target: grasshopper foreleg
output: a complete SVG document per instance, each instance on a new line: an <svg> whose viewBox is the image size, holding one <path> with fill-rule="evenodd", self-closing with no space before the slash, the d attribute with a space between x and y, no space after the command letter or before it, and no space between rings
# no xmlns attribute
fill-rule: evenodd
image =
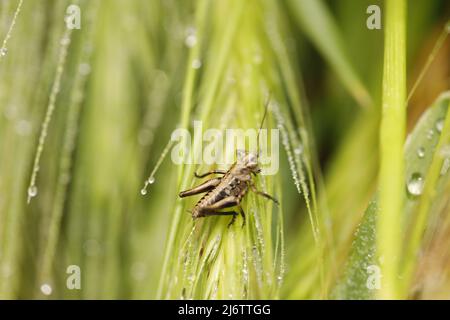
<svg viewBox="0 0 450 320"><path fill-rule="evenodd" d="M201 184L197 186L179 193L179 197L185 197L209 191L213 189L220 183L221 179L219 178L215 178L208 180Z"/></svg>
<svg viewBox="0 0 450 320"><path fill-rule="evenodd" d="M270 195L264 192L257 190L256 186L254 184L250 184L250 187L252 191L258 195L262 196L268 199L273 201L275 204L279 205L279 201Z"/></svg>
<svg viewBox="0 0 450 320"><path fill-rule="evenodd" d="M198 178L202 178L212 174L226 174L226 171L220 170L214 170L201 174L196 173L198 172L194 172L195 177Z"/></svg>

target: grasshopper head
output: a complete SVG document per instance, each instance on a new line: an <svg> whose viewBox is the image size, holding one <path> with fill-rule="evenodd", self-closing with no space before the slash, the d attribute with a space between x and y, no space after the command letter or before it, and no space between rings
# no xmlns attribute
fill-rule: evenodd
<svg viewBox="0 0 450 320"><path fill-rule="evenodd" d="M249 171L249 173L260 173L261 171L258 164L258 158L257 154L250 152L239 150L237 152L238 159L238 163Z"/></svg>

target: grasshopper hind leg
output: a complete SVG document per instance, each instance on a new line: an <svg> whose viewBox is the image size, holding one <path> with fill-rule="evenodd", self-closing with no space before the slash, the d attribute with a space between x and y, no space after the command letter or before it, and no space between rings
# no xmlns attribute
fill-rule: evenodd
<svg viewBox="0 0 450 320"><path fill-rule="evenodd" d="M241 207L239 205L239 201L240 200L235 197L231 196L229 196L209 206L203 207L200 212L199 212L201 216L222 215L233 215L232 219L228 225L229 228L235 221L236 217L238 213L234 211L219 211L219 210L231 207L237 206ZM241 208L241 216L242 214L243 210Z"/></svg>
<svg viewBox="0 0 450 320"><path fill-rule="evenodd" d="M246 216L244 211L242 207L243 206L239 206L240 213L242 217L243 220L242 225L241 227L243 228L245 226L246 222Z"/></svg>

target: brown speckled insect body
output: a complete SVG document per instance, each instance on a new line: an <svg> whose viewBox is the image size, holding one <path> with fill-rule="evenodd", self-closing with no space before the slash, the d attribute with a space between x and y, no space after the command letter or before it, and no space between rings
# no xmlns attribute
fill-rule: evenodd
<svg viewBox="0 0 450 320"><path fill-rule="evenodd" d="M249 190L255 193L273 201L278 204L277 200L268 194L257 189L252 178L261 172L258 163L258 154L245 151L238 151L238 160L230 167L228 171L216 170L199 175L195 173L196 178L202 178L214 174L222 175L223 176L210 179L199 185L185 191L180 192L179 197L185 197L190 196L206 192L206 193L196 204L191 212L194 219L197 218L215 215L232 215L233 217L229 225L233 223L238 213L234 210L228 211L220 211L220 210L237 206L243 219L243 226L245 223L245 214L241 206L241 202ZM258 134L258 139L267 110L267 104Z"/></svg>

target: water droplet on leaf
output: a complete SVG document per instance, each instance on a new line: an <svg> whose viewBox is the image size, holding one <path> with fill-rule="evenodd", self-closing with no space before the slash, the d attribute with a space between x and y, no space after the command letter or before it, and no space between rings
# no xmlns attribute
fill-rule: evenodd
<svg viewBox="0 0 450 320"><path fill-rule="evenodd" d="M30 186L28 190L28 196L31 197L35 197L37 195L38 191L37 187L34 185L32 186Z"/></svg>
<svg viewBox="0 0 450 320"><path fill-rule="evenodd" d="M91 71L91 67L89 63L81 63L79 66L78 70L80 74L85 76L89 74Z"/></svg>
<svg viewBox="0 0 450 320"><path fill-rule="evenodd" d="M417 154L419 158L424 158L425 154L425 149L423 147L419 147L417 150Z"/></svg>
<svg viewBox="0 0 450 320"><path fill-rule="evenodd" d="M155 182L155 178L154 177L150 177L148 180L149 185L150 184L153 184Z"/></svg>
<svg viewBox="0 0 450 320"><path fill-rule="evenodd" d="M197 39L195 34L191 34L187 36L185 40L185 43L187 47L191 48L195 46L197 42Z"/></svg>
<svg viewBox="0 0 450 320"><path fill-rule="evenodd" d="M65 36L61 39L60 44L64 46L65 46L69 44L70 42L70 38L66 36Z"/></svg>
<svg viewBox="0 0 450 320"><path fill-rule="evenodd" d="M4 57L5 56L6 56L8 51L7 48L1 48L0 51L0 56Z"/></svg>
<svg viewBox="0 0 450 320"><path fill-rule="evenodd" d="M192 68L197 69L198 69L202 66L202 62L198 59L194 59L192 62Z"/></svg>
<svg viewBox="0 0 450 320"><path fill-rule="evenodd" d="M414 196L418 196L422 194L424 184L424 180L421 174L419 173L412 173L411 177L407 183L407 189L409 193L410 194Z"/></svg>
<svg viewBox="0 0 450 320"><path fill-rule="evenodd" d="M190 48L194 47L197 43L196 29L193 27L188 27L186 31L185 45Z"/></svg>
<svg viewBox="0 0 450 320"><path fill-rule="evenodd" d="M48 296L49 295L52 293L52 288L49 284L45 283L46 284L41 285L40 289L43 294Z"/></svg>
<svg viewBox="0 0 450 320"><path fill-rule="evenodd" d="M296 155L300 155L303 151L303 147L301 146L299 147L294 149L294 152Z"/></svg>
<svg viewBox="0 0 450 320"><path fill-rule="evenodd" d="M438 119L436 123L436 130L440 133L442 132L444 125L444 119L442 118L440 119Z"/></svg>

